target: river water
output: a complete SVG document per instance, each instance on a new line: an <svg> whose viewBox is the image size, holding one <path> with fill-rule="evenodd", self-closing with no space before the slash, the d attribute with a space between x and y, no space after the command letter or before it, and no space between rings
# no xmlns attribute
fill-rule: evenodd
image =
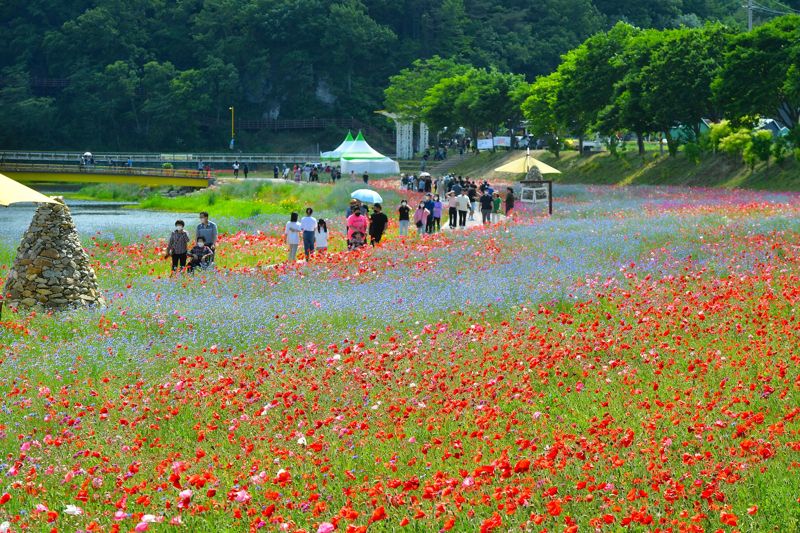
<svg viewBox="0 0 800 533"><path fill-rule="evenodd" d="M188 228L192 227L198 222L196 213L189 214L156 212L128 209L125 203L72 200L66 200L80 236L85 245L89 237L99 232L106 238L118 239L124 242L132 242L149 235L162 235L166 238L174 227L175 219L184 219ZM0 241L3 247L16 248L22 236L29 225L36 210L36 206L32 204L21 204L8 207L0 207Z"/></svg>

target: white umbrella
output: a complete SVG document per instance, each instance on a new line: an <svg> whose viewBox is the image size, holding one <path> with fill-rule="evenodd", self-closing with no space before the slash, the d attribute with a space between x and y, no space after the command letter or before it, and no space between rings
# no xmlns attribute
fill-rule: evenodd
<svg viewBox="0 0 800 533"><path fill-rule="evenodd" d="M430 177L431 175L430 173L426 172L421 172L419 175L419 177Z"/></svg>
<svg viewBox="0 0 800 533"><path fill-rule="evenodd" d="M92 153L87 151L82 155L85 157L92 157Z"/></svg>
<svg viewBox="0 0 800 533"><path fill-rule="evenodd" d="M368 189L359 189L351 193L351 197L365 203L382 203L383 201L381 196L376 192L372 190Z"/></svg>

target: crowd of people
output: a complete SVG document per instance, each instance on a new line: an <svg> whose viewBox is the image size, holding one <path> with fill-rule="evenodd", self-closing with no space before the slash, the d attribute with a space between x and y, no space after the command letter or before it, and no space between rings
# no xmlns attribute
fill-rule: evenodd
<svg viewBox="0 0 800 533"><path fill-rule="evenodd" d="M447 176L433 180L425 180L426 176L402 176L402 187L415 191L415 182L420 181L427 192L414 209L403 198L397 208L398 236L408 237L411 223L415 226L417 236L441 232L443 215L447 213L447 225L450 229L465 228L468 221L476 221L479 214L481 223L488 224L499 221L500 215L509 216L514 207L515 198L513 188L507 186L504 200L488 181L477 182L460 176ZM177 220L168 241L166 254L171 260L172 272L185 269L190 272L208 268L213 264L218 236L217 224L210 221L208 212L200 212L193 245L183 220ZM374 203L370 212L370 205L352 198L345 212L347 250L354 250L368 244L374 246L380 243L389 226L389 217L385 214L381 203ZM293 211L283 230L288 248L288 262L295 262L301 242L306 261L310 261L315 254L326 254L329 244L329 232L327 222L323 219L315 219L313 208L308 207L303 218Z"/></svg>

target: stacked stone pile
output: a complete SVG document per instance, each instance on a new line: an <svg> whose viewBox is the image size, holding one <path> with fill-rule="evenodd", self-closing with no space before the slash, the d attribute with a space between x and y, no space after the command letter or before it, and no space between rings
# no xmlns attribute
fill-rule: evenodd
<svg viewBox="0 0 800 533"><path fill-rule="evenodd" d="M69 209L62 203L40 204L28 229L23 237L3 292L5 304L13 307L24 308L37 308L58 310L84 306L105 305L104 299L97 285L96 275L80 242Z"/></svg>

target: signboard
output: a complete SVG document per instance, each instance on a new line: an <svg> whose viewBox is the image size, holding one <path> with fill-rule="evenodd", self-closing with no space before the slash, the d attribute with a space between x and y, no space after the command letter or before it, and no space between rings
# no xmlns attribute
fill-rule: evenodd
<svg viewBox="0 0 800 533"><path fill-rule="evenodd" d="M511 146L511 137L507 136L497 136L495 137L494 138L494 146L497 147L506 147L510 148Z"/></svg>
<svg viewBox="0 0 800 533"><path fill-rule="evenodd" d="M490 137L490 139L478 139L477 142L477 146L478 150L491 150L493 147L493 141Z"/></svg>

